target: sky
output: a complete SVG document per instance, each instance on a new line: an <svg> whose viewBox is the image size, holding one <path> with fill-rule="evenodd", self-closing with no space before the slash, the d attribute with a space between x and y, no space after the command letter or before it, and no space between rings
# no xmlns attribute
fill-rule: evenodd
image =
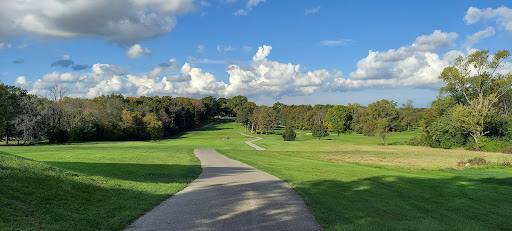
<svg viewBox="0 0 512 231"><path fill-rule="evenodd" d="M443 85L437 77L445 67L452 65L455 58L479 50L495 51L512 48L512 2L503 0L397 1L339 0L126 0L0 0L0 81L6 84L19 86L38 96L46 96L51 88L57 85L65 86L70 97L90 98L113 93L128 96L164 96L201 98L209 96L230 98L237 95L244 95L256 103L271 105L275 102L290 104L342 104L357 103L364 105L383 99L395 100L399 105L411 99L416 107L429 107ZM512 72L512 60L508 59L500 71L504 73Z"/></svg>

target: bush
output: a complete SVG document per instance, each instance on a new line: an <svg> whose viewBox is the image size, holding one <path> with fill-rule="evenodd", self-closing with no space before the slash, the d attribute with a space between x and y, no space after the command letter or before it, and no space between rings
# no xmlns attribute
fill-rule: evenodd
<svg viewBox="0 0 512 231"><path fill-rule="evenodd" d="M358 134L362 134L363 132L363 128L365 127L361 124L355 124L353 127L353 131L357 133Z"/></svg>
<svg viewBox="0 0 512 231"><path fill-rule="evenodd" d="M285 129L284 133L282 133L282 138L283 136L284 141L295 141L296 137L296 134L291 126L287 126Z"/></svg>
<svg viewBox="0 0 512 231"><path fill-rule="evenodd" d="M415 146L426 146L425 142L420 138L422 137L415 136L414 137L410 137L405 143L408 145Z"/></svg>
<svg viewBox="0 0 512 231"><path fill-rule="evenodd" d="M512 146L512 141L511 143L508 137L481 137L479 140L479 145L482 151L493 152L501 152L508 148L508 147Z"/></svg>

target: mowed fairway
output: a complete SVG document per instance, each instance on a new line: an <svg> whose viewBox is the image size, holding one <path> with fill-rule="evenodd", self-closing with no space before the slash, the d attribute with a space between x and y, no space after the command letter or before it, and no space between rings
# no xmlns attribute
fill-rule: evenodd
<svg viewBox="0 0 512 231"><path fill-rule="evenodd" d="M419 130L395 134L388 140L391 145L379 146L376 138L357 135L332 135L319 140L310 136L297 135L297 141L284 142L279 135L259 135L263 140L254 142L267 150L258 152L243 142L252 139L241 135L244 127L230 122L162 141L135 142L93 142L21 147L1 147L0 151L11 154L0 154L0 227L5 230L120 230L140 215L171 195L183 188L201 173L200 162L193 156L193 148L215 149L220 153L263 170L288 182L301 196L322 227L327 230L510 230L512 224L512 169L494 166L463 168L457 166L458 160L481 157L493 162L512 161L512 155L508 154L436 149L402 145L410 136L419 135Z"/></svg>
<svg viewBox="0 0 512 231"><path fill-rule="evenodd" d="M414 131L397 134L388 141L393 145L379 146L376 138L354 135L341 135L338 140L335 134L325 138L331 140L321 140L298 134L298 141L284 142L278 135L260 135L265 139L255 142L267 151L252 151L220 150L220 153L248 164L274 175L290 183L303 198L321 226L326 230L510 230L512 223L512 169L494 166L465 168L456 167L459 160L477 157L481 157L494 162L512 161L512 154L476 152L463 150L446 150L402 145L408 137L419 133Z"/></svg>
<svg viewBox="0 0 512 231"><path fill-rule="evenodd" d="M203 131L191 132L168 140L141 142L92 142L12 147L0 147L0 230L121 230L133 220L162 201L185 187L190 182L197 178L201 172L200 162L193 154L193 148L208 148L251 149L243 142L249 140L239 135L226 140L222 138L231 135L233 124L225 124L218 127L207 128Z"/></svg>

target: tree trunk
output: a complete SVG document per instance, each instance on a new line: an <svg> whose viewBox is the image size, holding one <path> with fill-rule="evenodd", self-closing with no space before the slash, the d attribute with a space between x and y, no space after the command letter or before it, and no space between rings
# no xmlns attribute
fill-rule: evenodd
<svg viewBox="0 0 512 231"><path fill-rule="evenodd" d="M9 129L7 125L6 127L6 143L8 146L9 142Z"/></svg>
<svg viewBox="0 0 512 231"><path fill-rule="evenodd" d="M481 150L480 149L478 145L478 138L479 138L477 134L473 134L475 135L472 135L474 139L475 143L474 148L475 151Z"/></svg>

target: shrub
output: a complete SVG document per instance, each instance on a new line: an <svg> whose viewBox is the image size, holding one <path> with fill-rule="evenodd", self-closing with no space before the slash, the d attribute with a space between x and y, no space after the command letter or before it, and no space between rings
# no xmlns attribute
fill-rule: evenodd
<svg viewBox="0 0 512 231"><path fill-rule="evenodd" d="M287 126L285 129L285 130L282 134L282 136L285 142L286 141L295 141L296 135L296 134L292 127L291 126Z"/></svg>
<svg viewBox="0 0 512 231"><path fill-rule="evenodd" d="M415 146L423 146L427 145L425 143L421 138L422 137L415 136L414 137L410 137L405 143L408 145Z"/></svg>

